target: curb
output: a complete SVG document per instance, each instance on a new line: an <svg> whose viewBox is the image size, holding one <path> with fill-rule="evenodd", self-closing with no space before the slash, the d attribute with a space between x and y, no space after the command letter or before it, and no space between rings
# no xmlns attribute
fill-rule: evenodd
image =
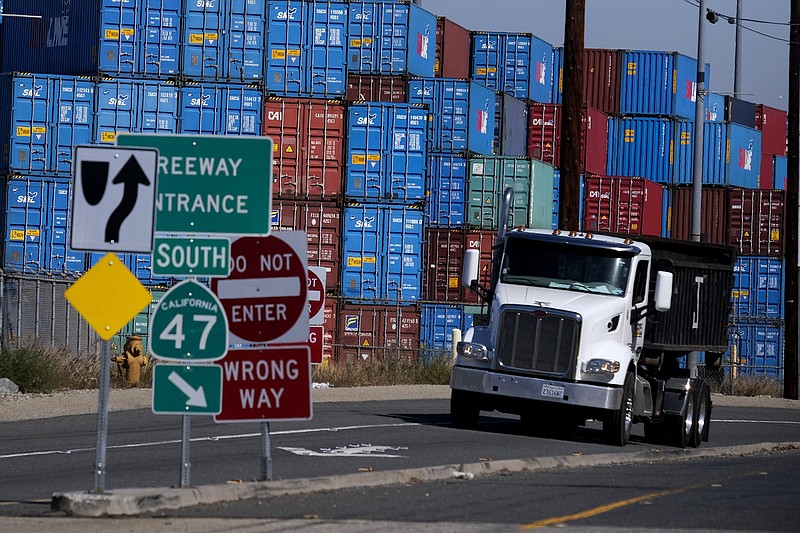
<svg viewBox="0 0 800 533"><path fill-rule="evenodd" d="M655 448L646 452L559 456L539 458L494 461L457 465L446 465L380 472L370 472L287 480L220 484L183 488L142 488L120 489L104 493L79 492L57 493L53 495L51 506L53 510L63 511L70 515L85 517L114 516L128 516L163 510L255 498L264 498L350 488L364 488L399 484L438 481L457 478L472 479L478 475L512 472L532 472L558 468L569 468L593 466L633 464L783 451L800 449L800 441L775 443L764 443L704 449L666 449Z"/></svg>

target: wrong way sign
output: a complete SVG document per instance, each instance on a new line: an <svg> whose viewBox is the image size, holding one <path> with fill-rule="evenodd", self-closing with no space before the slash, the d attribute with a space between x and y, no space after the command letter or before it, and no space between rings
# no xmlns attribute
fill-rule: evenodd
<svg viewBox="0 0 800 533"><path fill-rule="evenodd" d="M307 261L307 239L304 231L275 232L268 237L244 237L231 242L232 271L225 279L216 278L211 280L211 289L218 297L227 314L230 334L229 342L234 345L241 345L265 343L305 343L308 338L309 318L308 314Z"/></svg>

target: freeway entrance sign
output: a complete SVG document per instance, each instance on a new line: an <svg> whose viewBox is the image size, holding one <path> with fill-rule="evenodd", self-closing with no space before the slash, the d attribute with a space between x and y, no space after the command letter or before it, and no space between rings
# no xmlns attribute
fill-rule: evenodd
<svg viewBox="0 0 800 533"><path fill-rule="evenodd" d="M265 214L271 213L271 202L273 143L269 137L250 137L183 135L119 134L116 140L118 146L153 147L158 149L158 183L155 200L156 216L155 232L186 234L233 234L266 235L270 232L270 219Z"/></svg>
<svg viewBox="0 0 800 533"><path fill-rule="evenodd" d="M157 414L206 415L215 415L221 412L222 367L215 365L183 365L159 364L154 367L153 376L153 392L152 411Z"/></svg>
<svg viewBox="0 0 800 533"><path fill-rule="evenodd" d="M221 359L226 354L228 345L228 325L226 315L217 297L205 287L193 280L185 280L171 288L161 299L151 319L150 328L150 352L161 359L184 362L206 362Z"/></svg>

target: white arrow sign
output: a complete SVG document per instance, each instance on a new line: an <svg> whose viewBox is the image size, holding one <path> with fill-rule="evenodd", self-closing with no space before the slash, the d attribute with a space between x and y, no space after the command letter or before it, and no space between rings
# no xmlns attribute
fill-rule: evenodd
<svg viewBox="0 0 800 533"><path fill-rule="evenodd" d="M328 457L335 456L360 456L367 455L371 457L383 457L394 458L405 457L402 455L386 453L388 451L395 451L408 450L408 447L400 447L364 444L356 445L342 446L334 448L322 448L318 451L309 450L304 448L282 447L278 448L300 456Z"/></svg>
<svg viewBox="0 0 800 533"><path fill-rule="evenodd" d="M203 387L201 386L197 389L195 389L176 372L172 371L168 377L168 380L172 383L182 392L188 397L186 404L188 406L200 407L202 408L207 407L207 404Z"/></svg>

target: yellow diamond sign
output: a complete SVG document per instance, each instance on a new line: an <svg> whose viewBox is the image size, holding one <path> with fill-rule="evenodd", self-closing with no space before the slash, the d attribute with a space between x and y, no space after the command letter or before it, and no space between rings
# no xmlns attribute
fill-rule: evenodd
<svg viewBox="0 0 800 533"><path fill-rule="evenodd" d="M150 294L114 253L109 253L74 283L65 293L65 297L72 305L95 330L102 340L109 340L126 324L153 300Z"/></svg>

